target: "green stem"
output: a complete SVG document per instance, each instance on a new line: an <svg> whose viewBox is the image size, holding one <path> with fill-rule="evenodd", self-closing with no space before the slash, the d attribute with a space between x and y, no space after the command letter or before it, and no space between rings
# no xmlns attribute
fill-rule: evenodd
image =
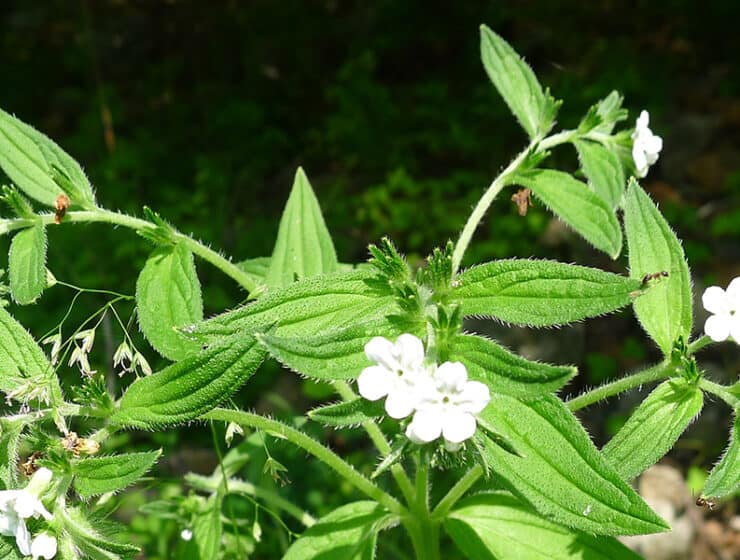
<svg viewBox="0 0 740 560"><path fill-rule="evenodd" d="M438 503L432 512L431 516L433 520L441 521L445 519L448 513L457 502L483 474L483 468L476 464L458 481Z"/></svg>
<svg viewBox="0 0 740 560"><path fill-rule="evenodd" d="M708 335L704 335L688 345L688 355L692 355L696 353L700 350L709 345L713 343L712 339Z"/></svg>
<svg viewBox="0 0 740 560"><path fill-rule="evenodd" d="M715 395L724 401L734 409L740 411L740 399L731 393L726 386L713 382L703 377L699 382L699 386L705 391Z"/></svg>
<svg viewBox="0 0 740 560"><path fill-rule="evenodd" d="M224 256L198 241L182 233L176 231L172 233L178 241L183 242L192 252L211 264L233 279L246 290L251 292L255 290L256 284L250 277ZM97 222L118 225L139 231L154 230L157 226L148 221L125 214L104 209L94 209L96 210L67 212L62 223L86 223ZM54 223L55 215L47 213L32 219L26 219L22 218L5 220L0 224L0 234L31 226L38 218L46 225Z"/></svg>
<svg viewBox="0 0 740 560"><path fill-rule="evenodd" d="M256 414L240 411L217 408L205 414L200 418L230 422L234 422L240 425L262 430L287 440L308 452L334 470L359 490L385 507L391 512L400 515L406 514L407 510L394 498L357 471L354 467L345 461L335 453L304 433L280 422Z"/></svg>
<svg viewBox="0 0 740 560"><path fill-rule="evenodd" d="M416 510L421 514L428 515L429 511L428 493L429 485L429 466L427 461L422 457L418 465L415 481L415 502Z"/></svg>
<svg viewBox="0 0 740 560"><path fill-rule="evenodd" d="M670 377L674 369L669 363L663 362L652 367L632 375L617 380L587 392L566 402L567 407L574 412L592 404L644 384Z"/></svg>

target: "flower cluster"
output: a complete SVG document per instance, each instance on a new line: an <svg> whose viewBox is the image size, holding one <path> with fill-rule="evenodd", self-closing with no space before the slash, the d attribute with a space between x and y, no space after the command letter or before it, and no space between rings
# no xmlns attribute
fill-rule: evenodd
<svg viewBox="0 0 740 560"><path fill-rule="evenodd" d="M52 515L40 501L40 497L52 481L52 472L45 468L40 468L33 476L26 488L0 491L0 535L15 537L17 547L22 555L26 556L30 555L35 560L42 558L49 560L55 557L57 550L57 542L55 537L48 532L42 532L32 539L25 520L34 517L42 517L47 521L52 521Z"/></svg>
<svg viewBox="0 0 740 560"><path fill-rule="evenodd" d="M705 322L704 331L715 342L723 341L731 337L736 343L740 344L740 277L735 277L725 290L717 286L711 286L704 291L702 298L703 307L712 314Z"/></svg>
<svg viewBox="0 0 740 560"><path fill-rule="evenodd" d="M416 443L429 443L443 436L447 450L454 451L466 440L474 435L476 428L476 414L482 411L490 400L489 388L484 384L476 381L469 381L465 366L459 362L447 362L440 364L425 364L425 354L421 340L410 334L402 334L394 343L382 337L375 337L366 344L365 351L368 358L377 364L364 369L357 380L360 394L368 400L375 401L385 397L385 410L391 418L402 419L414 414L406 429L406 436Z"/></svg>
<svg viewBox="0 0 740 560"><path fill-rule="evenodd" d="M662 149L663 142L661 137L653 134L649 127L649 113L643 110L637 120L635 129L632 135L633 142L632 153L633 158L636 168L638 177L642 178L646 176L650 166L657 162L660 153Z"/></svg>

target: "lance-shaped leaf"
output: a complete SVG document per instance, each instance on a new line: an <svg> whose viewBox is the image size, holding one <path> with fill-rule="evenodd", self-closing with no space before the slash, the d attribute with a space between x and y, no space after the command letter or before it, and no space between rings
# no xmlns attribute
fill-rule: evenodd
<svg viewBox="0 0 740 560"><path fill-rule="evenodd" d="M589 189L587 185L573 178L570 174L549 169L536 169L517 174L511 181L527 187L549 208L588 242L596 248L608 254L612 259L616 259L621 252L622 244L621 228L611 205Z"/></svg>
<svg viewBox="0 0 740 560"><path fill-rule="evenodd" d="M358 377L362 369L372 364L365 355L364 348L369 340L376 336L383 336L387 338L394 338L408 330L404 331L386 320L380 320L369 323L359 323L343 329L330 330L324 334L313 337L281 337L273 335L256 335L273 357L289 368L305 376L316 379L350 379Z"/></svg>
<svg viewBox="0 0 740 560"><path fill-rule="evenodd" d="M307 529L291 546L283 557L283 560L313 560L319 558L323 560L371 560L375 558L375 546L377 533L389 519L388 513L374 501L358 501L340 507L318 520L316 524Z"/></svg>
<svg viewBox="0 0 740 560"><path fill-rule="evenodd" d="M486 493L469 497L461 501L444 522L444 528L467 559L492 560L511 558L518 558L530 560L570 560L576 558L587 560L640 560L641 557L612 537L596 536L564 527L548 521L510 495L502 493Z"/></svg>
<svg viewBox="0 0 740 560"><path fill-rule="evenodd" d="M368 421L374 420L386 414L382 401L369 401L363 398L358 398L352 401L323 406L312 410L308 413L308 417L327 426L338 427L345 427L356 426Z"/></svg>
<svg viewBox="0 0 740 560"><path fill-rule="evenodd" d="M719 462L711 471L703 489L703 495L712 498L721 498L728 497L740 491L740 417L736 415L733 425L728 446Z"/></svg>
<svg viewBox="0 0 740 560"><path fill-rule="evenodd" d="M84 459L73 466L74 480L74 488L84 499L109 492L114 492L122 489L137 481L150 469L160 456L161 451L153 451Z"/></svg>
<svg viewBox="0 0 740 560"><path fill-rule="evenodd" d="M514 446L518 454L513 454L484 438L484 450L489 464L493 465L494 474L507 488L530 504L539 513L556 522L588 533L604 535L629 535L653 533L666 530L668 526L645 503L600 454L579 422L556 396L544 396L532 401L524 401L511 397L494 393L488 406L478 417L484 427L500 434Z"/></svg>
<svg viewBox="0 0 740 560"><path fill-rule="evenodd" d="M322 216L318 201L302 168L298 167L292 189L281 219L276 242L270 261L270 265L266 278L266 284L271 287L279 287L286 286L298 279L336 271L338 267L336 254L331 237Z"/></svg>
<svg viewBox="0 0 740 560"><path fill-rule="evenodd" d="M632 414L627 422L602 450L603 455L624 480L630 480L655 463L669 451L686 428L701 411L703 404L703 393L693 385L682 379L677 378L664 382L649 395Z"/></svg>
<svg viewBox="0 0 740 560"><path fill-rule="evenodd" d="M688 340L692 325L692 308L691 281L687 262L679 240L655 205L633 178L629 184L626 198L624 219L629 255L630 275L634 278L642 278L649 274L668 272L668 278L664 279L634 303L635 312L640 323L657 344L666 356L670 355L674 342L681 336Z"/></svg>
<svg viewBox="0 0 740 560"><path fill-rule="evenodd" d="M197 556L198 560L206 560L218 558L220 547L222 531L221 513L222 499L219 494L213 494L208 500L204 509L196 514L193 520L193 544L197 552Z"/></svg>
<svg viewBox="0 0 740 560"><path fill-rule="evenodd" d="M269 292L257 301L184 329L185 334L204 344L209 344L239 331L254 332L262 331L268 325L276 325L274 335L287 337L316 336L326 331L347 327L355 323L359 317L364 321L371 321L399 311L394 300L383 287L378 276L372 272L359 270L310 278L294 283L287 287Z"/></svg>
<svg viewBox="0 0 740 560"><path fill-rule="evenodd" d="M39 219L33 225L18 232L13 238L10 248L8 265L10 286L12 295L15 301L22 305L33 303L42 293L47 286L46 267L47 242L45 227Z"/></svg>
<svg viewBox="0 0 740 560"><path fill-rule="evenodd" d="M5 418L0 418L0 481L1 489L10 489L16 486L18 475L17 462L18 464L18 448L21 434L24 426L22 422L9 420Z"/></svg>
<svg viewBox="0 0 740 560"><path fill-rule="evenodd" d="M134 556L139 550L137 546L113 540L110 536L103 534L95 527L90 522L81 508L69 506L55 509L54 513L59 519L64 530L72 540L76 548L89 558L117 560L122 557L127 558Z"/></svg>
<svg viewBox="0 0 740 560"><path fill-rule="evenodd" d="M495 261L468 269L460 277L454 295L462 300L462 310L465 316L474 315L491 316L503 321L520 325L543 326L561 325L611 312L627 305L639 294L642 282L596 269L544 260L511 259Z"/></svg>
<svg viewBox="0 0 740 560"><path fill-rule="evenodd" d="M253 336L246 333L239 333L216 344L203 351L176 363L150 376L139 379L132 384L120 400L119 406L110 418L113 425L146 429L177 424L191 420L216 406L227 398L243 384L256 370L263 360L265 352Z"/></svg>
<svg viewBox="0 0 740 560"><path fill-rule="evenodd" d="M487 74L512 112L531 139L546 132L551 128L559 105L542 88L530 66L522 59L506 41L483 24L480 29L481 33L481 57Z"/></svg>
<svg viewBox="0 0 740 560"><path fill-rule="evenodd" d="M625 191L625 179L623 170L618 156L602 144L585 140L579 140L574 143L578 153L582 171L588 179L589 185L594 192L607 203L610 208L615 209L619 204Z"/></svg>
<svg viewBox="0 0 740 560"><path fill-rule="evenodd" d="M449 361L461 361L466 367L470 378L486 383L492 392L521 397L532 397L555 392L571 379L577 372L577 368L570 366L559 366L529 361L511 352L489 339L473 335L460 335L455 338L450 352Z"/></svg>
<svg viewBox="0 0 740 560"><path fill-rule="evenodd" d="M67 194L73 204L87 207L94 206L95 202L91 185L79 164L48 137L0 109L0 166L14 183L29 196L48 206L54 207L58 195L63 192Z"/></svg>
<svg viewBox="0 0 740 560"><path fill-rule="evenodd" d="M199 348L199 343L184 337L176 328L192 324L203 319L203 307L200 284L196 273L193 255L183 243L157 248L148 259L137 280L136 293L137 309L140 327L145 336L159 353L173 361L179 360L196 352Z"/></svg>
<svg viewBox="0 0 740 560"><path fill-rule="evenodd" d="M51 382L56 383L56 379L51 365L42 350L25 328L10 315L5 308L0 307L0 388L3 392L8 393L17 388L18 383L24 379L47 379Z"/></svg>

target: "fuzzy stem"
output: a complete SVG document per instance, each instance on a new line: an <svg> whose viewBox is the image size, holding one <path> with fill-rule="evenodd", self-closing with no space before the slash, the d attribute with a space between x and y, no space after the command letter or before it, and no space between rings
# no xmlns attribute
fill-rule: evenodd
<svg viewBox="0 0 740 560"><path fill-rule="evenodd" d="M458 481L438 503L432 512L432 519L442 521L447 515L451 509L457 502L483 474L483 468L476 464L461 478Z"/></svg>
<svg viewBox="0 0 740 560"><path fill-rule="evenodd" d="M731 393L726 386L713 382L703 377L699 382L699 387L705 391L715 395L724 401L735 410L740 412L740 399Z"/></svg>

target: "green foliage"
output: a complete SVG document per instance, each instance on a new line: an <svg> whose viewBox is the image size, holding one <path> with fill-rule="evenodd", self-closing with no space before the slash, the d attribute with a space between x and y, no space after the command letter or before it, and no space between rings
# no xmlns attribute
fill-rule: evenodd
<svg viewBox="0 0 740 560"><path fill-rule="evenodd" d="M586 140L581 140L574 143L578 153L582 170L587 179L592 190L607 203L612 210L620 205L625 189L625 181L624 172L618 156L606 147L598 143Z"/></svg>
<svg viewBox="0 0 740 560"><path fill-rule="evenodd" d="M566 560L576 557L586 560L639 560L640 556L631 551L614 538L599 536L572 530L546 520L511 496L503 493L487 493L472 496L460 502L443 525L465 557L478 560L495 560L501 558L525 558L529 560Z"/></svg>
<svg viewBox="0 0 740 560"><path fill-rule="evenodd" d="M369 401L363 398L359 398L348 402L344 402L323 406L312 410L307 414L311 419L327 426L338 427L347 427L360 425L364 422L377 419L385 415L382 401Z"/></svg>
<svg viewBox="0 0 740 560"><path fill-rule="evenodd" d="M8 262L11 293L15 301L21 305L25 305L35 302L43 292L47 284L46 265L47 245L46 230L41 220L36 220L31 226L20 231L13 238L10 249Z"/></svg>
<svg viewBox="0 0 740 560"><path fill-rule="evenodd" d="M101 531L90 523L84 511L77 507L58 508L61 525L76 549L80 551L86 556L95 560L116 560L130 557L139 552L139 548L133 545L119 542Z"/></svg>
<svg viewBox="0 0 740 560"><path fill-rule="evenodd" d="M627 422L602 450L603 455L624 480L630 480L655 463L669 451L689 424L697 417L703 407L703 394L696 386L678 378L663 383L652 392L632 414Z"/></svg>
<svg viewBox="0 0 740 560"><path fill-rule="evenodd" d="M659 283L634 303L635 312L643 328L655 341L665 355L669 356L674 343L680 336L687 340L691 332L692 316L691 282L687 263L680 243L663 216L635 180L631 180L628 186L624 218L629 254L630 277L640 280L647 275L668 272L668 278Z"/></svg>
<svg viewBox="0 0 740 560"><path fill-rule="evenodd" d="M174 361L187 357L197 351L199 343L185 338L174 329L201 321L203 317L203 307L200 283L198 279L192 253L183 243L157 248L147 261L139 275L136 286L136 296L139 324L143 333L155 349L164 356Z"/></svg>
<svg viewBox="0 0 740 560"><path fill-rule="evenodd" d="M627 118L628 111L622 108L623 97L616 91L612 91L609 95L591 107L579 125L578 132L583 135L590 133L595 137L594 133L608 135L612 133L615 125Z"/></svg>
<svg viewBox="0 0 740 560"><path fill-rule="evenodd" d="M193 520L193 543L196 554L188 555L187 558L193 558L193 560L206 560L218 557L222 532L221 512L222 500L220 495L214 494L206 503L202 511L199 511Z"/></svg>
<svg viewBox="0 0 740 560"><path fill-rule="evenodd" d="M703 490L703 495L714 498L724 498L732 495L740 490L740 421L736 410L732 429L728 445L721 459L715 466L710 473Z"/></svg>
<svg viewBox="0 0 740 560"><path fill-rule="evenodd" d="M5 490L14 487L18 477L17 468L17 462L19 447L20 436L24 426L22 422L14 421L3 418L0 421L0 482Z"/></svg>
<svg viewBox="0 0 740 560"><path fill-rule="evenodd" d="M106 493L119 491L140 479L153 465L158 459L161 454L161 450L152 452L132 453L102 457L87 458L78 462L73 466L74 480L74 487L81 497L86 498Z"/></svg>
<svg viewBox="0 0 740 560"><path fill-rule="evenodd" d="M40 380L41 384L51 384L56 382L51 365L41 349L31 335L8 312L5 308L0 307L0 370L2 374L0 378L0 389L6 393L12 392L26 379Z"/></svg>
<svg viewBox="0 0 740 560"><path fill-rule="evenodd" d="M460 299L464 315L478 315L489 316L510 323L540 327L565 324L608 313L628 305L640 293L641 281L630 279L596 269L542 260L511 259L495 261L470 268L461 275L453 294Z"/></svg>

